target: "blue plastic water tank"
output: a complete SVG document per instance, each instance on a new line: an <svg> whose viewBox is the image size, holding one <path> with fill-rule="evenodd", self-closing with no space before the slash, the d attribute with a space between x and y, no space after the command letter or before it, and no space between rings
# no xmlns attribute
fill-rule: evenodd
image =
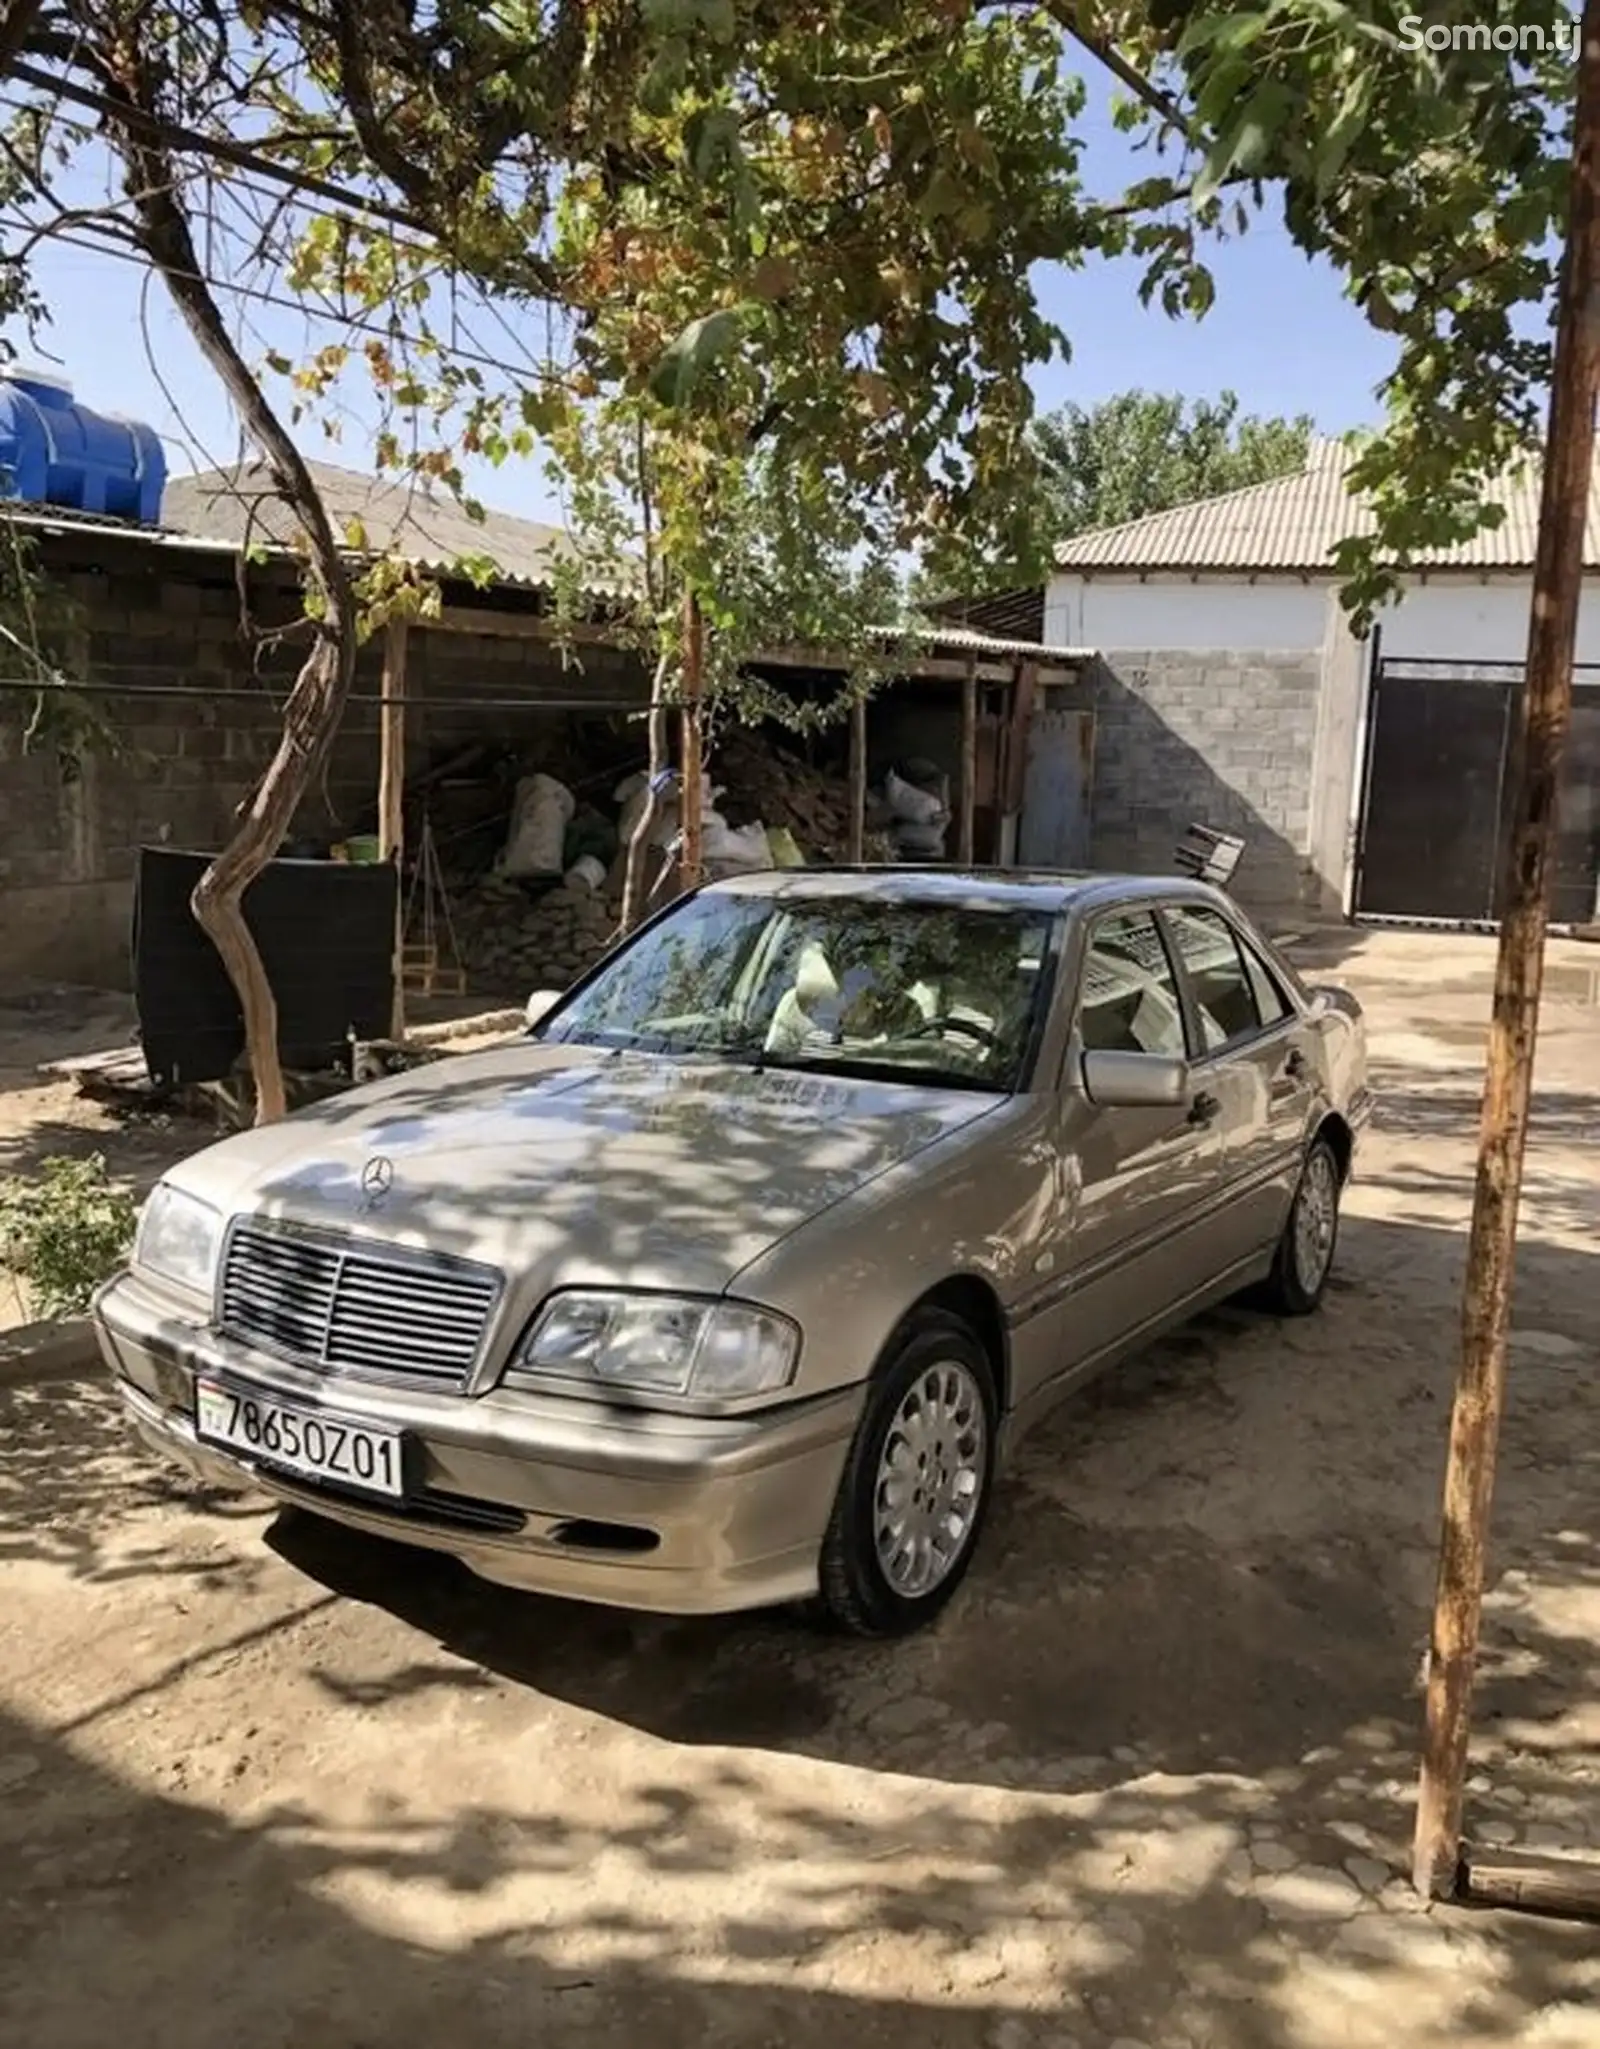
<svg viewBox="0 0 1600 2049"><path fill-rule="evenodd" d="M167 463L159 437L146 425L97 413L73 400L71 383L45 372L9 368L0 374L0 493L11 498L153 524L159 522Z"/></svg>

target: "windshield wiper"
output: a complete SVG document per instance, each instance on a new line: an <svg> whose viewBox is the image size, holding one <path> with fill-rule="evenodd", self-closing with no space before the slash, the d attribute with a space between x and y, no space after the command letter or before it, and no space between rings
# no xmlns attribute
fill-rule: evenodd
<svg viewBox="0 0 1600 2049"><path fill-rule="evenodd" d="M1009 1093L1007 1085L992 1077L959 1073L948 1069L825 1053L815 1059L796 1054L768 1054L755 1063L758 1068L930 1088L983 1092L1002 1095Z"/></svg>

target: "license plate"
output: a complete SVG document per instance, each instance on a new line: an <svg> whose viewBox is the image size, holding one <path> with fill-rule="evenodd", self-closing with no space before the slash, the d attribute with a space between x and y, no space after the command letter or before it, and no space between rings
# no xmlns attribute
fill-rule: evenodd
<svg viewBox="0 0 1600 2049"><path fill-rule="evenodd" d="M403 1491L400 1433L359 1423L216 1382L201 1380L196 1385L196 1431L200 1439L226 1448L256 1464L397 1498Z"/></svg>

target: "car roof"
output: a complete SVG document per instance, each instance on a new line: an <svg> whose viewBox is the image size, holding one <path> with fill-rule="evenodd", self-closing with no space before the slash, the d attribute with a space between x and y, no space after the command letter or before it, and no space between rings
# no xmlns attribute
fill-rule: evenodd
<svg viewBox="0 0 1600 2049"><path fill-rule="evenodd" d="M1192 878L1069 870L861 865L810 869L766 870L724 878L706 886L709 893L763 897L786 896L808 899L844 898L889 903L948 904L984 910L1014 908L1056 913L1068 910L1086 911L1107 903L1144 900L1167 901L1180 897L1202 902L1221 902L1218 892Z"/></svg>

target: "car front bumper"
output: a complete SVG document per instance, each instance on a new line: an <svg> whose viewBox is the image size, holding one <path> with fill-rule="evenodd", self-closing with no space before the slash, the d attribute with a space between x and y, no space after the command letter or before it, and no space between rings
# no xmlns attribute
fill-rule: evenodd
<svg viewBox="0 0 1600 2049"><path fill-rule="evenodd" d="M710 1419L623 1409L580 1399L492 1392L477 1397L330 1378L221 1337L132 1274L102 1288L93 1308L99 1344L134 1428L150 1447L216 1485L247 1488L367 1531L450 1553L487 1580L546 1593L667 1614L726 1612L807 1597L816 1591L818 1554L863 1398L860 1386L738 1417ZM402 1429L407 1439L407 1499L390 1504L262 1466L197 1438L194 1424L196 1375L209 1375L350 1421Z"/></svg>

